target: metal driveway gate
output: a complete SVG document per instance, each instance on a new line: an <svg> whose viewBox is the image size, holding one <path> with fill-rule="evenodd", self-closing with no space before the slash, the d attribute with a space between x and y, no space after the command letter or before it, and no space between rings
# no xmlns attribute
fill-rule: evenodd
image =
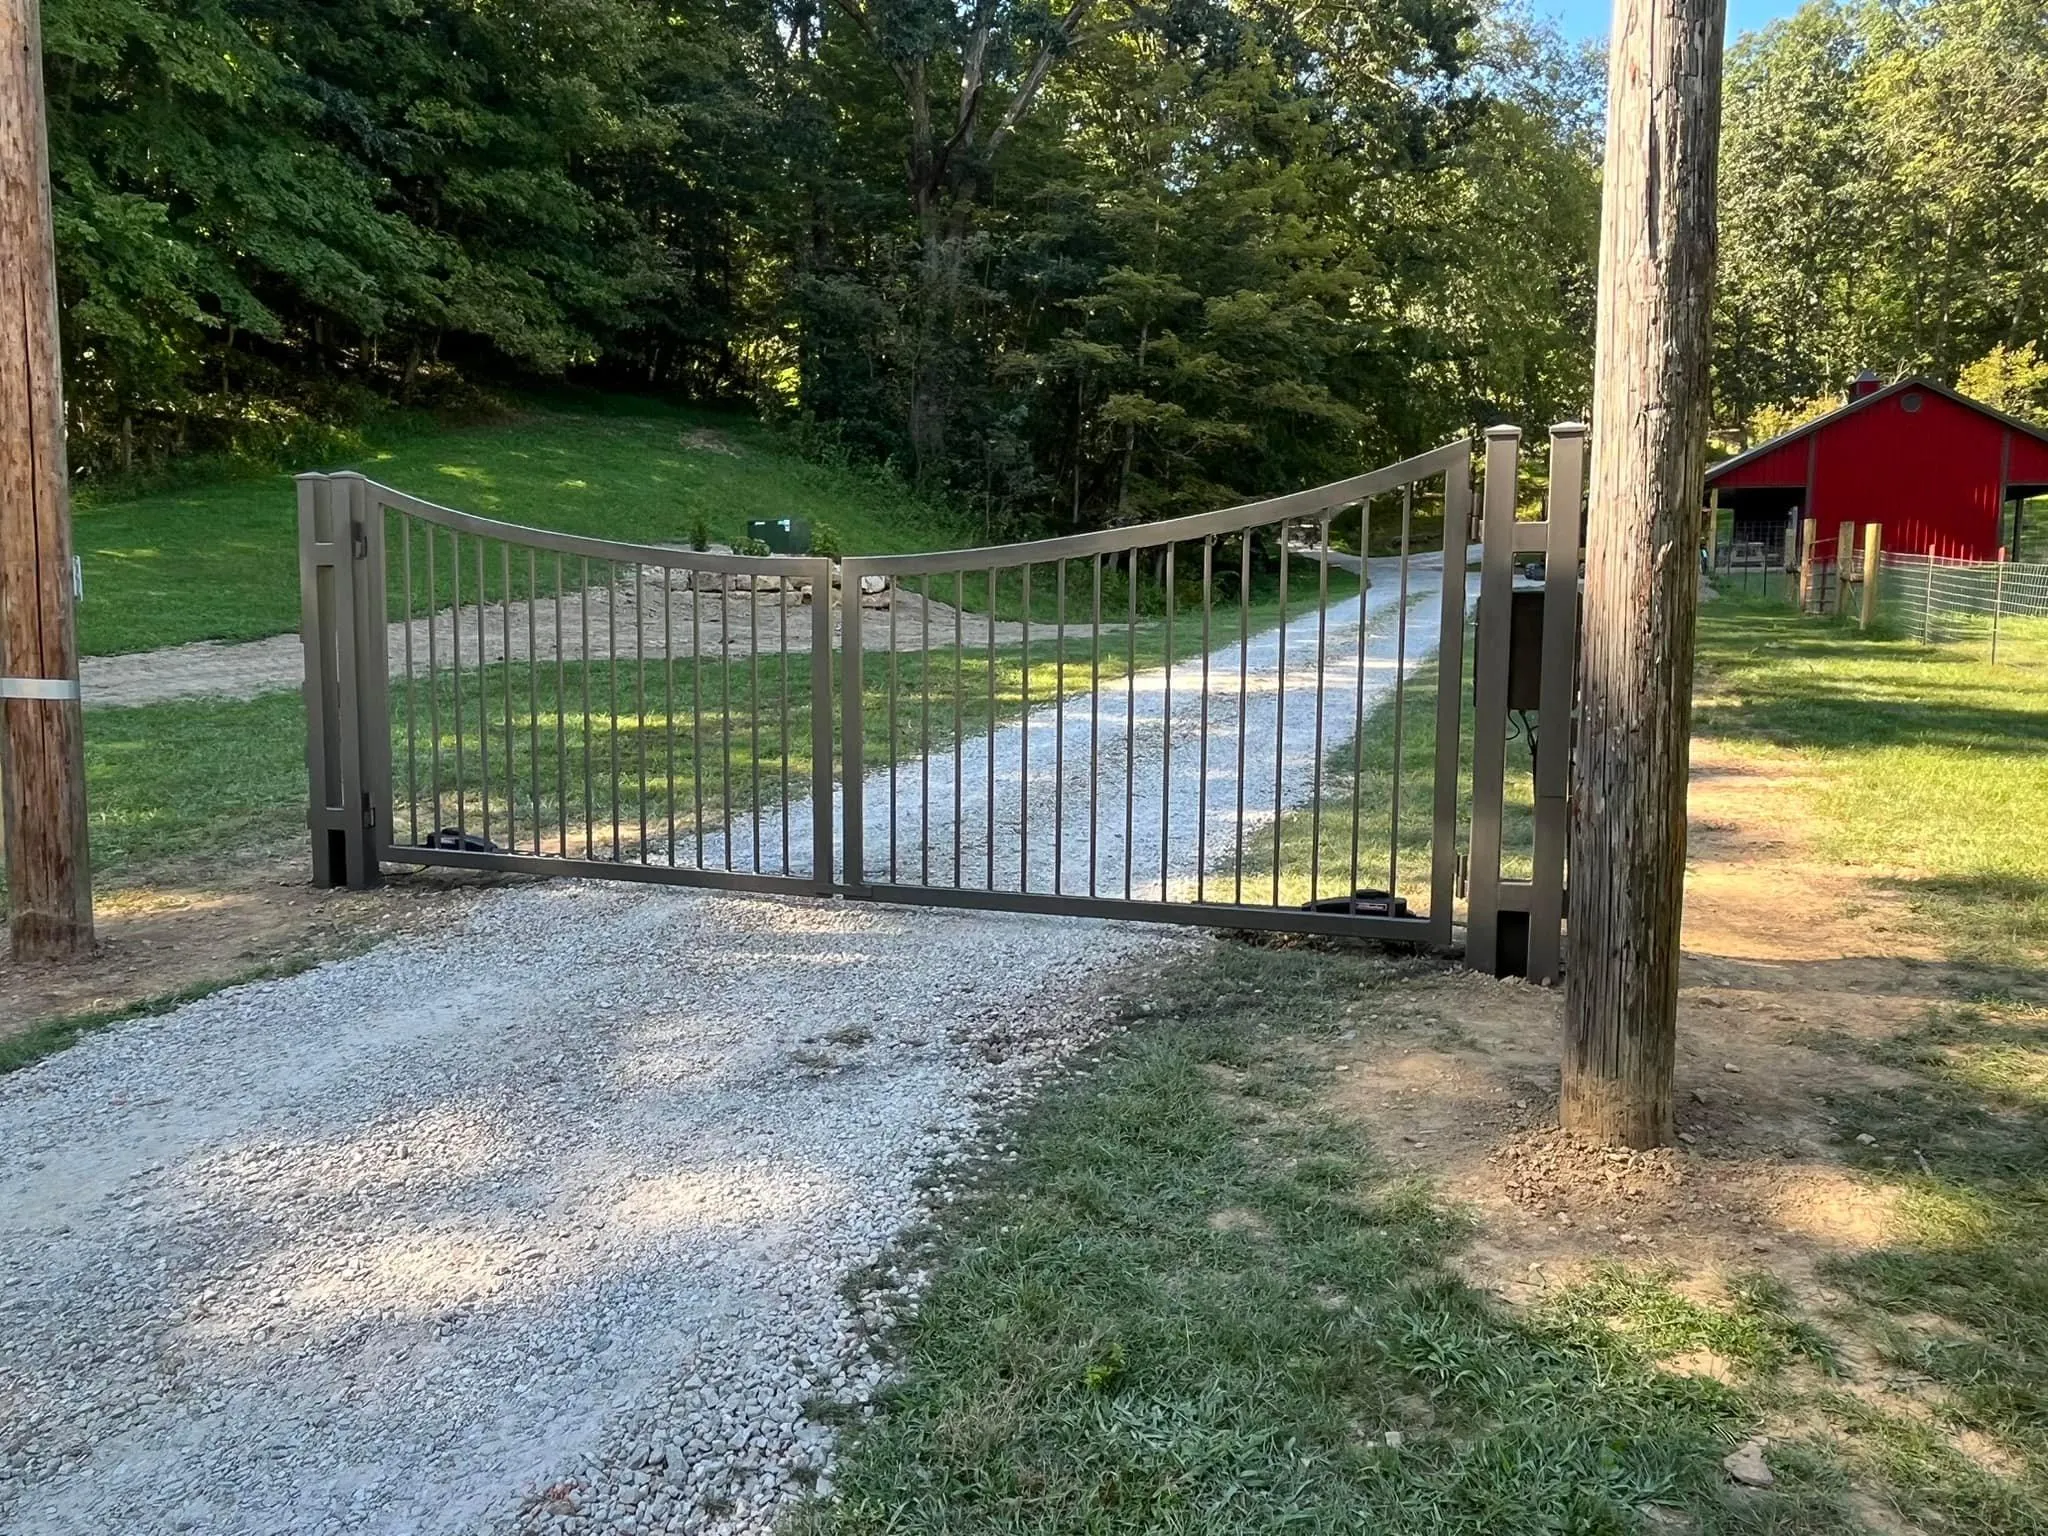
<svg viewBox="0 0 2048 1536"><path fill-rule="evenodd" d="M822 559L757 558L580 537L512 525L435 506L352 474L299 476L311 818L316 883L372 884L381 861L690 883L753 890L829 891L833 885L830 562Z"/></svg>
<svg viewBox="0 0 2048 1536"><path fill-rule="evenodd" d="M348 474L299 477L313 850L318 884L373 884L382 861L605 877L1362 936L1448 946L1464 895L1478 964L1501 969L1505 912L1536 974L1555 975L1576 605L1559 602L1542 624L1541 757L1536 763L1533 881L1501 878L1505 733L1527 677L1509 675L1514 558L1545 552L1549 593L1576 592L1581 435L1554 440L1552 517L1515 522L1516 434L1489 433L1484 518L1474 518L1471 442L1290 496L1176 520L993 548L843 560L733 556L547 532L454 512ZM1484 524L1472 725L1465 724L1469 538Z"/></svg>
<svg viewBox="0 0 2048 1536"><path fill-rule="evenodd" d="M845 887L854 896L1450 943L1455 874L1466 534L1471 508L1470 444L1460 441L1397 465L1282 498L1160 523L993 548L845 560L845 588L887 586L882 655L851 645L843 649ZM1412 671L1435 652L1438 681L1411 710ZM1344 555L1340 543L1368 552L1377 541L1393 552L1378 559Z"/></svg>

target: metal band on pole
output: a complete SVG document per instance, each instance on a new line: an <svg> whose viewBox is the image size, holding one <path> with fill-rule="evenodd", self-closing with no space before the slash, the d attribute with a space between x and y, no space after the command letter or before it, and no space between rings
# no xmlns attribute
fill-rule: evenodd
<svg viewBox="0 0 2048 1536"><path fill-rule="evenodd" d="M22 677L0 677L0 699L44 700L49 701L75 701L80 699L79 683L75 680Z"/></svg>

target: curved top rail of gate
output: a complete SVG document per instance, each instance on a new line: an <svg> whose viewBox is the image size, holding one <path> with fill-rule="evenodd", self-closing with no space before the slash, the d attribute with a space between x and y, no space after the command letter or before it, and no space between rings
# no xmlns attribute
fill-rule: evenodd
<svg viewBox="0 0 2048 1536"><path fill-rule="evenodd" d="M637 564L752 577L789 577L807 581L830 562L818 557L754 556L697 550L684 546L639 543L566 533L508 522L454 509L408 494L351 470L327 476L300 476L301 481L361 482L383 508L474 538L623 564Z"/></svg>
<svg viewBox="0 0 2048 1536"><path fill-rule="evenodd" d="M1454 886L1462 663L1474 444L1460 439L1377 470L1289 494L1185 517L1000 546L849 558L842 565L852 643L842 645L842 885L855 894L886 899L1450 942Z"/></svg>
<svg viewBox="0 0 2048 1536"><path fill-rule="evenodd" d="M850 556L844 564L863 575L947 574L1055 562L1229 535L1262 525L1334 511L1445 474L1470 462L1473 444L1461 438L1411 458L1346 479L1252 503L1171 519L1020 543L911 554Z"/></svg>

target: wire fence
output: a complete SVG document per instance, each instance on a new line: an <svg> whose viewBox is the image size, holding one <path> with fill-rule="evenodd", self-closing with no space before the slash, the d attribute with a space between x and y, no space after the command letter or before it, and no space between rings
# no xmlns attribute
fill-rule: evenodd
<svg viewBox="0 0 2048 1536"><path fill-rule="evenodd" d="M1887 627L1930 643L1967 649L1997 664L2048 668L2048 563L1962 560L1933 555L1887 553L1882 558L1879 613Z"/></svg>

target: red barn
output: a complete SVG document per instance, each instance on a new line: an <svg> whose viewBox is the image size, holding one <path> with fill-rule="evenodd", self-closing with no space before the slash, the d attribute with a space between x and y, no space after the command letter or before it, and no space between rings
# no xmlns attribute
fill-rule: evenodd
<svg viewBox="0 0 2048 1536"><path fill-rule="evenodd" d="M1879 523L1886 550L1994 560L2000 548L2017 542L2019 508L2028 497L2048 494L2048 433L1924 378L1911 377L1882 388L1869 374L1854 383L1848 403L1822 417L1707 470L1705 487L1734 518L1736 540L1776 544L1799 517L1816 519L1818 538L1830 540L1841 522Z"/></svg>

